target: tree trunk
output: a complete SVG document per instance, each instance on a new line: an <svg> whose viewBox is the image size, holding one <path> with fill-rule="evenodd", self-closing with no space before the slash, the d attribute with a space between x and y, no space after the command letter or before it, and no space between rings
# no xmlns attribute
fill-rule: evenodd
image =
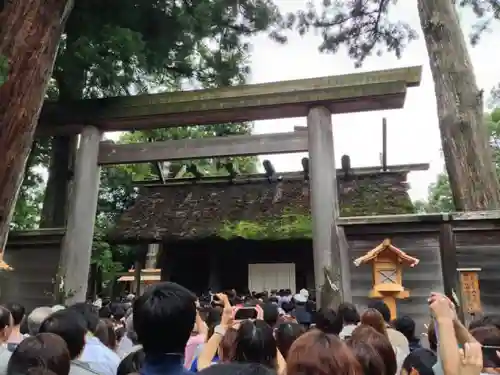
<svg viewBox="0 0 500 375"><path fill-rule="evenodd" d="M458 211L490 210L500 208L500 188L492 156L487 129L483 121L483 107L482 92L478 90L472 64L454 5L451 0L418 0L418 8L420 20L428 51L430 66L434 82L443 151L455 206Z"/></svg>
<svg viewBox="0 0 500 375"><path fill-rule="evenodd" d="M26 163L49 79L50 79L58 46L65 23L71 8L71 0L19 0L15 1L7 1L0 15L0 54L8 59L9 69L7 80L0 88L0 148L2 155L2 163L0 163L0 249L5 248L9 226L16 198L21 184Z"/></svg>

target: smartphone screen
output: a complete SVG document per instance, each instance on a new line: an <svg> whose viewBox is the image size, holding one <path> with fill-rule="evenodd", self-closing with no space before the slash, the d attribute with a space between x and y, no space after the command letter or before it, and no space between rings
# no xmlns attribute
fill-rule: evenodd
<svg viewBox="0 0 500 375"><path fill-rule="evenodd" d="M234 319L237 320L256 319L258 315L257 310L253 307L241 307L235 312Z"/></svg>

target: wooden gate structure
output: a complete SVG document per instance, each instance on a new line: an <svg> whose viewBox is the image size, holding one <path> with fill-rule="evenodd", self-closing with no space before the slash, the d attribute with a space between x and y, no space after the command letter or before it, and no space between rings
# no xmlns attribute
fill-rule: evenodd
<svg viewBox="0 0 500 375"><path fill-rule="evenodd" d="M330 293L322 296L324 304L336 297L330 292L336 289L338 298L351 301L349 256L343 230L338 224L339 215L332 124L332 114L403 108L407 88L420 85L421 67L405 68L335 76L204 90L88 100L65 103L47 103L43 106L37 131L38 135L81 135L74 165L74 173L69 201L66 230L62 243L60 266L69 303L85 300L98 195L100 165L235 156L300 152L308 151L310 160L311 204L313 231L313 251L315 282L316 287L327 285ZM115 144L102 140L102 132L214 124L307 116L307 130L281 134L235 136L138 144Z"/></svg>

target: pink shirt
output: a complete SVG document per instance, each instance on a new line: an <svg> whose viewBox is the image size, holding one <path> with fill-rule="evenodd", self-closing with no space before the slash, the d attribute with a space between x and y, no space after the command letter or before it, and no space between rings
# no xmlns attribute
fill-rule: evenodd
<svg viewBox="0 0 500 375"><path fill-rule="evenodd" d="M185 348L184 360L184 364L185 368L189 369L194 358L193 358L197 347L205 342L205 335L201 334L197 334L199 335L194 335L190 336Z"/></svg>

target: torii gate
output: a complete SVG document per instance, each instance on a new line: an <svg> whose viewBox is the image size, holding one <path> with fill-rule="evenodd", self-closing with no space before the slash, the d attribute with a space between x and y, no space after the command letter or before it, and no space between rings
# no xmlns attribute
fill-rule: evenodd
<svg viewBox="0 0 500 375"><path fill-rule="evenodd" d="M348 252L343 230L336 225L339 214L331 114L403 108L407 87L419 86L422 67L405 68L308 79L194 91L76 101L72 103L47 103L43 107L37 132L41 134L60 135L81 134L79 147L76 155L72 193L70 198L66 234L63 241L60 266L64 272L65 288L74 292L68 299L68 304L85 300L98 195L100 165L224 156L236 156L309 151L315 284L317 288L329 285L338 290L339 299L351 301ZM115 145L100 141L103 132L236 122L298 117L307 116L307 132L251 136L240 136L199 140L172 141L142 144ZM332 294L323 296L323 304L331 303Z"/></svg>

